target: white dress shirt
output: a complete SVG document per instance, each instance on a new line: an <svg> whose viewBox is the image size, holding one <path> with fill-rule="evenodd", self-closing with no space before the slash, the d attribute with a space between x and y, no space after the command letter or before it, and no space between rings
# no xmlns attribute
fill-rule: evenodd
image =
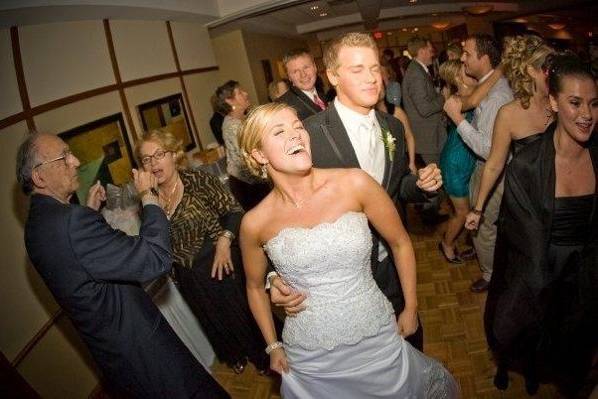
<svg viewBox="0 0 598 399"><path fill-rule="evenodd" d="M381 184L384 178L385 164L385 152L384 144L382 140L382 131L376 117L374 108L366 115L364 115L352 110L341 103L337 96L334 101L334 105L337 111L351 142L361 168ZM378 249L378 261L382 261L388 256L388 252L380 241Z"/></svg>
<svg viewBox="0 0 598 399"><path fill-rule="evenodd" d="M430 74L428 67L416 58L413 59L422 66L426 72L426 73Z"/></svg>
<svg viewBox="0 0 598 399"><path fill-rule="evenodd" d="M488 94L475 109L473 118L471 123L464 119L457 127L457 130L463 140L477 156L481 158L485 161L488 158L491 146L494 125L497 114L500 108L513 100L513 96L512 91L506 79L502 76L498 81L491 89ZM489 78L493 71L491 71L479 81L481 83Z"/></svg>
<svg viewBox="0 0 598 399"><path fill-rule="evenodd" d="M384 176L385 164L384 144L382 140L382 133L373 108L367 115L364 115L352 110L341 103L336 96L334 103L335 107L346 130L358 160L361 168L373 177L377 182L381 184Z"/></svg>

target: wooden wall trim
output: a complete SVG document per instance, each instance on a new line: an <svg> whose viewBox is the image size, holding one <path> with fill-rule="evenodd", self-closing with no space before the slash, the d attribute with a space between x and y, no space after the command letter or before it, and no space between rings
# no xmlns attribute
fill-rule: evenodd
<svg viewBox="0 0 598 399"><path fill-rule="evenodd" d="M16 368L29 353L38 343L46 334L50 329L64 314L63 310L60 307L40 329L27 343L16 356L12 362L11 361L12 366Z"/></svg>
<svg viewBox="0 0 598 399"><path fill-rule="evenodd" d="M104 19L103 22L111 63L115 78L125 118L129 126L129 130L133 138L137 137L135 126L133 122L123 85L119 69L110 27L110 23L108 19Z"/></svg>
<svg viewBox="0 0 598 399"><path fill-rule="evenodd" d="M200 139L199 134L189 98L186 88L184 77L182 73L174 39L172 29L171 22L166 20L166 25L175 63L176 68L182 89L183 97L188 109L192 127L193 127L193 132L190 132L195 135L195 139L199 147L200 152L204 149Z"/></svg>
<svg viewBox="0 0 598 399"><path fill-rule="evenodd" d="M0 130L22 121L30 117L33 121L33 116L76 102L107 93L119 90L119 84L112 84L64 97L32 108L27 112L21 112L10 116L0 120ZM188 75L205 73L219 70L219 66L211 66L213 67L197 68L176 72L162 74L126 81L121 83L122 88L127 88L152 82L162 80L175 78L181 75Z"/></svg>
<svg viewBox="0 0 598 399"><path fill-rule="evenodd" d="M29 129L31 130L35 130L35 124L33 118L29 113L31 109L30 100L29 100L25 77L23 69L20 46L18 26L12 26L10 29L13 58L18 87L23 111L22 113Z"/></svg>

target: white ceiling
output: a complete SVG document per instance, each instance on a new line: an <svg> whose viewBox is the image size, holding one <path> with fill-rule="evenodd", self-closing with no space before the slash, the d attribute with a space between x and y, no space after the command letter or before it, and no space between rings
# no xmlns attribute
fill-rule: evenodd
<svg viewBox="0 0 598 399"><path fill-rule="evenodd" d="M394 29L412 26L423 18L462 21L464 17L463 7L474 4L491 4L494 10L486 18L502 18L555 8L591 2L579 0L499 0L489 1L409 0L253 0L0 0L0 27L89 19L146 19L184 21L194 21L207 24L213 36L225 31L240 28L269 33L291 36L310 34L329 35L337 29L364 29L376 26L386 29Z"/></svg>

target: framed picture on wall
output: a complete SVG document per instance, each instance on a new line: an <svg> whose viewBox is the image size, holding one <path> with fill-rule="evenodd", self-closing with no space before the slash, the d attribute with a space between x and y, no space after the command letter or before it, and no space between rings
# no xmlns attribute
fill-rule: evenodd
<svg viewBox="0 0 598 399"><path fill-rule="evenodd" d="M121 185L131 181L131 169L136 166L127 133L122 114L118 113L86 124L58 134L69 146L72 152L79 160L81 164L78 171L80 186L76 193L76 200L84 205L90 187L98 180L104 185L108 184Z"/></svg>
<svg viewBox="0 0 598 399"><path fill-rule="evenodd" d="M139 113L144 131L148 131L159 128L165 128L183 142L183 147L187 152L197 147L196 141L189 124L187 114L184 105L182 95L179 93L173 95L151 101L138 106Z"/></svg>

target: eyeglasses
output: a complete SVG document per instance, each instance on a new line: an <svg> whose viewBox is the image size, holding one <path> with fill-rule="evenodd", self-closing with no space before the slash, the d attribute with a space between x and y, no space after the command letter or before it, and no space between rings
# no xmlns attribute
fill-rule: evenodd
<svg viewBox="0 0 598 399"><path fill-rule="evenodd" d="M62 155L56 158L38 163L39 164L34 165L32 169L48 164L58 161L62 160L66 161L68 157L73 155L71 151L69 150L65 150Z"/></svg>
<svg viewBox="0 0 598 399"><path fill-rule="evenodd" d="M152 162L152 158L158 161L164 158L167 153L172 152L172 151L157 150L153 155L149 155L141 157L141 163L144 165L148 165Z"/></svg>

